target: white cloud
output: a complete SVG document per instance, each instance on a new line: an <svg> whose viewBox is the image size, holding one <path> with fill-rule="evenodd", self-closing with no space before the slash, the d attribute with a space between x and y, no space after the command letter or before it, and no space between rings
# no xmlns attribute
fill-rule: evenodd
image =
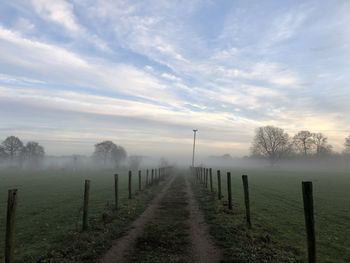
<svg viewBox="0 0 350 263"><path fill-rule="evenodd" d="M75 32L80 30L80 27L76 20L74 13L73 5L65 0L56 0L52 1L44 0L32 0L32 3L37 13L42 17L47 20L52 21L62 26L66 29Z"/></svg>

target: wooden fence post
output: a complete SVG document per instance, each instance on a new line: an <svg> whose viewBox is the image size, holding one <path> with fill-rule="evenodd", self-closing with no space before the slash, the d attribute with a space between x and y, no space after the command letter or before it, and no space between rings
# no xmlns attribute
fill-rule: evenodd
<svg viewBox="0 0 350 263"><path fill-rule="evenodd" d="M149 184L149 171L147 168L146 173L146 186L150 185Z"/></svg>
<svg viewBox="0 0 350 263"><path fill-rule="evenodd" d="M231 211L232 209L232 196L231 181L231 173L229 172L227 172L227 183L228 199L228 207Z"/></svg>
<svg viewBox="0 0 350 263"><path fill-rule="evenodd" d="M304 211L306 230L307 238L308 260L309 263L316 263L316 241L315 237L314 216L313 195L313 193L312 182L302 182L303 201L304 205Z"/></svg>
<svg viewBox="0 0 350 263"><path fill-rule="evenodd" d="M213 187L212 172L212 168L209 169L210 183L210 191L213 192Z"/></svg>
<svg viewBox="0 0 350 263"><path fill-rule="evenodd" d="M249 191L248 180L248 176L246 175L242 175L243 186L244 190L244 195L246 211L246 219L248 228L251 228L251 224L250 207Z"/></svg>
<svg viewBox="0 0 350 263"><path fill-rule="evenodd" d="M205 173L205 187L208 188L208 176L209 170L210 169L206 168Z"/></svg>
<svg viewBox="0 0 350 263"><path fill-rule="evenodd" d="M128 180L128 191L129 195L128 196L129 199L132 199L132 171L129 171Z"/></svg>
<svg viewBox="0 0 350 263"><path fill-rule="evenodd" d="M218 192L218 200L221 200L222 196L221 189L221 177L220 170L217 170L217 176Z"/></svg>
<svg viewBox="0 0 350 263"><path fill-rule="evenodd" d="M90 180L85 180L84 198L83 215L83 223L82 230L85 231L88 229L88 210L89 202L90 184Z"/></svg>
<svg viewBox="0 0 350 263"><path fill-rule="evenodd" d="M154 169L152 169L151 181L151 185L153 185L154 179Z"/></svg>
<svg viewBox="0 0 350 263"><path fill-rule="evenodd" d="M118 210L118 178L119 180L118 176L119 178L118 174L115 174L114 178L115 188L115 209Z"/></svg>
<svg viewBox="0 0 350 263"><path fill-rule="evenodd" d="M15 240L15 220L17 201L17 189L10 189L12 190L8 190L7 211L6 231L5 248L5 263L13 263L15 262L14 258Z"/></svg>
<svg viewBox="0 0 350 263"><path fill-rule="evenodd" d="M139 191L143 190L142 189L142 185L141 176L141 171L140 169L138 173L139 181Z"/></svg>

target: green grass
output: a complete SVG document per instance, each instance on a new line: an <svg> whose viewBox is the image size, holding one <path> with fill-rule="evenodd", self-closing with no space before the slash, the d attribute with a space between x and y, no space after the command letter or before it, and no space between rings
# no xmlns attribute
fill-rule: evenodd
<svg viewBox="0 0 350 263"><path fill-rule="evenodd" d="M81 225L83 197L84 183L84 179L90 179L91 183L89 213L90 218L101 218L101 214L105 211L108 204L114 204L114 172L109 170L99 171L50 171L41 172L0 170L0 262L4 260L4 244L7 190L13 188L18 188L18 204L16 218L16 259L20 262L25 258L37 258L46 254L54 244L60 243L67 233L73 230L80 231ZM127 202L127 172L121 170L119 180L120 198L120 202ZM138 183L135 172L133 183L133 192L137 191Z"/></svg>
<svg viewBox="0 0 350 263"><path fill-rule="evenodd" d="M309 180L313 182L317 243L317 251L319 262L345 263L350 261L350 174L346 172L298 171L290 171L278 169L271 170L265 169L253 170L255 169L231 169L232 182L233 202L242 210L244 209L243 196L243 190L241 176L243 174L247 174L249 178L252 218L253 225L258 225L267 228L273 239L286 246L291 246L297 248L300 252L301 256L301 260L306 261L306 239L302 201L301 182ZM227 200L226 170L221 170L222 184L222 188L224 197L223 200ZM217 185L216 169L213 169L213 175L215 190ZM244 220L244 215L242 212L240 220Z"/></svg>

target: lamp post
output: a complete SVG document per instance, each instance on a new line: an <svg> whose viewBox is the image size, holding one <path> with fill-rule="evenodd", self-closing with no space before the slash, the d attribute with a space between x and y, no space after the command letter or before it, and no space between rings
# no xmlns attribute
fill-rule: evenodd
<svg viewBox="0 0 350 263"><path fill-rule="evenodd" d="M194 167L194 162L195 152L195 148L196 136L196 132L199 130L195 129L193 130L194 134L194 137L193 148L192 163L192 167Z"/></svg>

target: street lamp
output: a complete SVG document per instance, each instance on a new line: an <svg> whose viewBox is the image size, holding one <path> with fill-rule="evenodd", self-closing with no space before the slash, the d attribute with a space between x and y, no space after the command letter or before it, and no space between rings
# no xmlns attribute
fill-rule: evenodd
<svg viewBox="0 0 350 263"><path fill-rule="evenodd" d="M194 163L195 149L196 136L196 132L199 130L195 129L192 131L194 132L194 136L193 149L192 163L192 167L194 167Z"/></svg>

